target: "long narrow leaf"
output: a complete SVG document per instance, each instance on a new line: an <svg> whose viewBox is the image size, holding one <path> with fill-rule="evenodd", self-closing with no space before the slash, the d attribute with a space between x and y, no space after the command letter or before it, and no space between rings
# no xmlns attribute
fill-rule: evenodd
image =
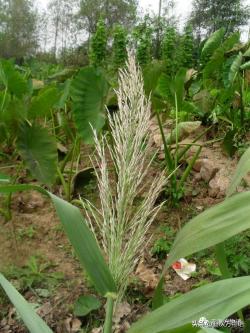
<svg viewBox="0 0 250 333"><path fill-rule="evenodd" d="M189 222L183 228L178 234L173 245L166 263L166 267L168 267L179 258L187 256L220 243L233 236L249 228L250 228L250 191L238 194L211 208L200 214Z"/></svg>
<svg viewBox="0 0 250 333"><path fill-rule="evenodd" d="M0 284L9 298L10 300L16 308L26 326L29 330L32 333L53 333L52 331L40 317L39 317L31 306L23 297L13 286L1 273L0 275Z"/></svg>
<svg viewBox="0 0 250 333"><path fill-rule="evenodd" d="M235 172L232 179L229 187L227 191L227 195L230 196L234 193L237 187L240 183L242 179L250 170L250 148L248 148L242 156L238 164Z"/></svg>
<svg viewBox="0 0 250 333"><path fill-rule="evenodd" d="M223 320L240 309L250 304L250 276L224 280L207 285L191 291L184 295L173 300L147 315L136 323L132 325L128 332L129 333L155 333L162 332L167 333L176 328L181 327L195 320L199 320L201 317L205 317L209 320L216 318Z"/></svg>
<svg viewBox="0 0 250 333"><path fill-rule="evenodd" d="M84 220L80 211L78 208L54 195L49 193L65 231L80 261L87 271L96 288L103 296L107 296L107 294L116 292L115 284L107 265L96 242L95 238Z"/></svg>

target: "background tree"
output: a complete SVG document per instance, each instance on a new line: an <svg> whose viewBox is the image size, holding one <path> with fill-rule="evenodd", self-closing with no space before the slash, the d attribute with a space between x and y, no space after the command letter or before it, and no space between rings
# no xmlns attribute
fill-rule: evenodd
<svg viewBox="0 0 250 333"><path fill-rule="evenodd" d="M110 29L116 24L121 24L125 27L131 27L135 23L136 19L138 0L85 0L81 0L80 5L79 18L81 19L83 27L89 34L94 34L98 20L102 17L108 29Z"/></svg>
<svg viewBox="0 0 250 333"><path fill-rule="evenodd" d="M192 25L188 22L184 28L184 32L180 40L180 65L186 68L192 68L194 65L195 39L194 41L193 30Z"/></svg>
<svg viewBox="0 0 250 333"><path fill-rule="evenodd" d="M72 1L64 0L50 0L48 6L48 10L49 24L51 31L51 38L52 40L51 44L53 48L55 58L59 50L62 57L67 48L71 46L73 41L76 42L75 36L75 32L78 27L77 26L76 18L76 14L79 9L77 5L77 0L70 0Z"/></svg>
<svg viewBox="0 0 250 333"><path fill-rule="evenodd" d="M113 54L113 64L116 70L124 66L127 56L126 45L127 47L127 35L125 29L120 25L116 25L114 29L113 36L113 44L112 48Z"/></svg>
<svg viewBox="0 0 250 333"><path fill-rule="evenodd" d="M163 61L164 61L166 68L167 75L171 76L175 74L177 70L178 66L177 68L179 57L179 36L175 27L176 26L168 26L165 31L163 38L162 44L161 55Z"/></svg>
<svg viewBox="0 0 250 333"><path fill-rule="evenodd" d="M107 32L104 21L103 19L100 19L97 24L97 28L96 31L91 40L90 50L89 55L90 63L94 66L103 66L106 58L107 46Z"/></svg>
<svg viewBox="0 0 250 333"><path fill-rule="evenodd" d="M239 28L247 23L250 17L250 11L249 6L244 5L244 1L238 0L193 0L193 9L191 15L191 21L194 28L198 36L207 36L219 29L219 28L224 27L226 30L226 34L229 34L233 32L238 30Z"/></svg>
<svg viewBox="0 0 250 333"><path fill-rule="evenodd" d="M33 2L29 0L0 0L0 56L8 58L11 57L15 57L16 59L20 59L27 55L33 54L36 50L38 45L37 24L37 14L33 6Z"/></svg>
<svg viewBox="0 0 250 333"><path fill-rule="evenodd" d="M138 24L134 29L133 32L133 36L135 44L136 52L136 57L139 64L142 67L148 64L152 59L152 31L153 33L152 23L150 18L147 14L143 19L143 21Z"/></svg>

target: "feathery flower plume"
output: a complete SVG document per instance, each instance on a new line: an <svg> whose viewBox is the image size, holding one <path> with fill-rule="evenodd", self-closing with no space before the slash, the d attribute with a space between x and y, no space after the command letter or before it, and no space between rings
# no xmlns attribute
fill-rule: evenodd
<svg viewBox="0 0 250 333"><path fill-rule="evenodd" d="M160 173L152 182L147 191L146 197L135 204L135 199L139 197L147 182L148 172L153 158L149 159L152 154L148 141L151 107L149 100L145 97L141 70L136 66L135 58L130 52L125 69L119 71L119 87L116 93L118 101L119 111L112 115L108 114L108 119L112 144L104 134L99 137L95 134L96 155L92 163L95 169L98 184L101 207L98 209L88 201L82 201L89 222L96 233L96 238L101 239L101 244L108 259L109 267L119 290L118 301L122 298L127 287L130 275L133 271L138 260L146 244L146 234L161 206L155 207L155 202L166 181L164 173ZM110 165L110 159L115 171L115 183L111 180Z"/></svg>

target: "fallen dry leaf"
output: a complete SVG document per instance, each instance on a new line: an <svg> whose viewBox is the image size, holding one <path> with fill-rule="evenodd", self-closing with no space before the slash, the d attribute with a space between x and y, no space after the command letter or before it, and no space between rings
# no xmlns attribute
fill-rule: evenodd
<svg viewBox="0 0 250 333"><path fill-rule="evenodd" d="M144 260L142 259L139 263L138 265L135 273L145 285L147 288L151 289L155 289L158 283L158 277L156 273L155 273L153 269L146 266Z"/></svg>
<svg viewBox="0 0 250 333"><path fill-rule="evenodd" d="M131 313L131 307L128 302L124 302L117 305L113 320L115 324L119 324L122 318L126 317L127 316Z"/></svg>
<svg viewBox="0 0 250 333"><path fill-rule="evenodd" d="M92 329L91 333L102 333L102 327L98 327L100 328L96 328Z"/></svg>
<svg viewBox="0 0 250 333"><path fill-rule="evenodd" d="M76 318L69 317L63 322L65 323L65 327L67 331L67 333L76 333L80 331L81 327L81 322L80 320Z"/></svg>

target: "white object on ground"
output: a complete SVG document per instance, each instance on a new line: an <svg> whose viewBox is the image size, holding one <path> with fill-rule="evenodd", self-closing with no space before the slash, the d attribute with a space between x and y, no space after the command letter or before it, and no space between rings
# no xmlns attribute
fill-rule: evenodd
<svg viewBox="0 0 250 333"><path fill-rule="evenodd" d="M192 273L196 271L196 264L190 263L185 259L183 258L181 258L172 265L172 267L179 276L184 280L186 280L190 278Z"/></svg>

